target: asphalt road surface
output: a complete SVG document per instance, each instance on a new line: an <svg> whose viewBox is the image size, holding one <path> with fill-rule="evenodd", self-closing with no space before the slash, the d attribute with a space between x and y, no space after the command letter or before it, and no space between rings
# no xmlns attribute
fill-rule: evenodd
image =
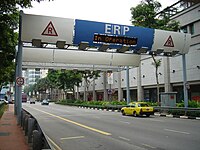
<svg viewBox="0 0 200 150"><path fill-rule="evenodd" d="M48 106L42 105L39 103L34 104L24 103L23 108L33 115L39 123L42 129L55 149L60 150L200 150L200 121L196 120L173 118L160 117L156 116L146 117L141 117L123 116L118 112L113 112L82 108L58 105L52 103Z"/></svg>

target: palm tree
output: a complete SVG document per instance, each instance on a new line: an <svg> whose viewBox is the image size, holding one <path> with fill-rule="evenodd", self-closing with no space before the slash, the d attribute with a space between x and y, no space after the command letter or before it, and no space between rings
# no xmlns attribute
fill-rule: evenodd
<svg viewBox="0 0 200 150"><path fill-rule="evenodd" d="M151 55L153 60L152 65L156 66L155 67L155 74L156 78L157 90L157 99L158 105L160 103L159 96L159 84L158 73L158 69L161 65L161 59L157 59L156 60L155 55L151 54L153 55Z"/></svg>

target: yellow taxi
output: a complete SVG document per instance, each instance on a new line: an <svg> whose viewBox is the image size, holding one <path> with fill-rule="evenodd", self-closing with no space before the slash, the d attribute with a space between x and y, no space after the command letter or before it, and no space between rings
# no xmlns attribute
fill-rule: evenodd
<svg viewBox="0 0 200 150"><path fill-rule="evenodd" d="M154 114L154 108L150 106L145 102L132 102L128 104L128 106L121 108L121 111L122 115L128 115L139 116L146 115L148 118L149 116Z"/></svg>

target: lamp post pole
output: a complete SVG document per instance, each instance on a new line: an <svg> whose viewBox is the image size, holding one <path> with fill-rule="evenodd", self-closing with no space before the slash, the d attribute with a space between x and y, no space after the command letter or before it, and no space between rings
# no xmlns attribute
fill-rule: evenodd
<svg viewBox="0 0 200 150"><path fill-rule="evenodd" d="M22 25L22 15L23 11L20 11L19 22L19 37L18 46L17 59L16 64L17 62L16 69L16 73L17 71L16 76L18 77L22 77L22 43L21 39ZM16 88L16 93L14 94L16 94L17 112L16 110L17 114L17 123L20 124L21 122L21 118L22 102L22 87L19 85L18 85L14 88Z"/></svg>

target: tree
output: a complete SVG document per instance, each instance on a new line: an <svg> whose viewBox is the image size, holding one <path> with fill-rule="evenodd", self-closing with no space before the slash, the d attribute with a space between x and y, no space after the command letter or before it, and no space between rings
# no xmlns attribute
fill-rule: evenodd
<svg viewBox="0 0 200 150"><path fill-rule="evenodd" d="M68 90L73 91L73 95L75 92L74 86L78 86L80 82L81 83L82 82L82 78L80 73L78 72L77 72L70 70L66 70L64 71L60 71L59 73L58 80L58 84L59 88L64 90L66 96L67 96L67 92Z"/></svg>
<svg viewBox="0 0 200 150"><path fill-rule="evenodd" d="M158 77L159 73L158 75L158 69L161 65L161 59L155 59L154 55L152 55L153 61L152 63L155 67L156 83L157 83L157 94L158 92L157 97L157 101L159 104L159 92L160 94L159 89L159 81Z"/></svg>
<svg viewBox="0 0 200 150"><path fill-rule="evenodd" d="M145 27L154 28L158 29L174 31L178 31L179 27L179 22L175 21L171 21L169 16L164 13L158 13L159 12L161 8L161 4L158 1L154 0L142 0L140 4L135 7L132 7L131 10L132 17L131 20L133 25ZM159 88L158 71L159 66L160 68L161 63L161 59L158 59L154 58L157 56L155 54L151 54L153 61L153 63L152 63L155 67L155 72L157 88L157 100L159 103ZM160 15L158 17L157 13L158 14Z"/></svg>
<svg viewBox="0 0 200 150"><path fill-rule="evenodd" d="M99 77L100 77L100 71L94 71L87 70L83 71L79 71L82 75L82 79L83 77L85 83L84 87L85 85L84 90L84 101L87 101L88 97L88 93L89 87L92 82L93 81Z"/></svg>
<svg viewBox="0 0 200 150"><path fill-rule="evenodd" d="M171 21L169 16L164 13L159 13L160 10L162 6L158 1L154 0L142 0L140 4L135 7L130 8L132 16L131 20L133 25L138 26L146 27L151 28L166 30L173 31L178 31L179 27L179 22L175 21ZM158 13L159 15L159 16L157 15Z"/></svg>

